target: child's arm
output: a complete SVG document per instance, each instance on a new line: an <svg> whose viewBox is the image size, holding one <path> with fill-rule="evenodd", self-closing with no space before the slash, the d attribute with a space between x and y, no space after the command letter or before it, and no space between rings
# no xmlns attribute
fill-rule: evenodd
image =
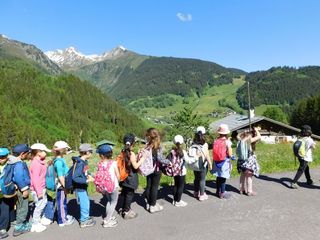
<svg viewBox="0 0 320 240"><path fill-rule="evenodd" d="M120 175L119 170L116 163L115 161L115 168L114 166L115 174L118 180L120 180Z"/></svg>
<svg viewBox="0 0 320 240"><path fill-rule="evenodd" d="M145 158L143 155L137 162L137 158L134 152L131 152L130 160L132 165L134 169L138 169L141 165L145 159Z"/></svg>

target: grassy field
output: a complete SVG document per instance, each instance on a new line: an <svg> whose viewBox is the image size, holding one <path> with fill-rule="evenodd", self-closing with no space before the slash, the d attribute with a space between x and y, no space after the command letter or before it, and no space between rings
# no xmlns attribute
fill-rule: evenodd
<svg viewBox="0 0 320 240"><path fill-rule="evenodd" d="M292 151L292 144L276 144L272 145L259 143L257 146L256 155L261 168L261 174L265 174L277 172L294 171L298 168L298 160L295 164L295 162ZM314 161L310 165L311 169L320 165L320 148L317 148L314 152ZM96 170L97 164L99 160L97 155L95 153L90 161L89 161L90 171L94 174ZM161 179L161 185L164 186L171 185L173 182L173 178L163 175ZM139 175L139 188L141 189L145 188L146 184L146 178ZM192 171L188 171L186 178L187 183L193 183L193 179L194 179ZM239 176L236 169L236 160L233 163L232 178L238 178ZM65 156L67 160L69 167L71 164L71 155L75 156L76 153ZM215 176L209 173L207 175L207 180L215 180ZM95 192L95 187L91 184L88 189L91 194ZM114 148L115 158L120 151L120 148ZM170 147L165 150L169 151Z"/></svg>

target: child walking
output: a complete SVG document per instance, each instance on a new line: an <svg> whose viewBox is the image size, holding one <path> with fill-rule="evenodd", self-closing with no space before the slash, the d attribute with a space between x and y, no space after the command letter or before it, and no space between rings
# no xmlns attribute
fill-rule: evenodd
<svg viewBox="0 0 320 240"><path fill-rule="evenodd" d="M36 143L31 146L31 152L32 160L30 166L30 175L31 183L30 188L33 198L35 206L33 214L32 225L31 232L41 232L47 229L46 227L40 223L42 213L47 203L46 186L45 179L46 181L46 162L45 164L46 153L51 152L45 145L40 143Z"/></svg>
<svg viewBox="0 0 320 240"><path fill-rule="evenodd" d="M63 157L66 153L68 149L70 149L69 145L64 141L58 141L54 144L53 148L54 160L54 169L56 173L58 179L57 190L57 221L59 226L62 227L73 224L74 223L74 219L72 216L68 215L67 206L67 195L68 191L65 188L65 177L67 174L69 169L66 163L66 161Z"/></svg>
<svg viewBox="0 0 320 240"><path fill-rule="evenodd" d="M131 134L127 134L123 139L124 146L121 153L119 159L123 162L118 163L118 167L120 165L125 166L126 171L128 175L120 184L122 189L121 190L121 196L123 200L122 205L122 217L126 220L136 218L138 214L134 212L131 208L131 204L134 197L134 193L137 188L139 184L138 173L138 169L145 159L143 157L137 160L136 155L133 150L135 143L135 135Z"/></svg>
<svg viewBox="0 0 320 240"><path fill-rule="evenodd" d="M81 228L94 226L96 222L93 218L89 216L90 212L90 200L87 191L88 183L94 180L88 172L88 161L92 155L93 149L89 143L85 143L80 145L79 149L80 157L72 157L74 169L73 178L74 188L78 203L80 204L80 226Z"/></svg>
<svg viewBox="0 0 320 240"><path fill-rule="evenodd" d="M104 144L99 146L96 152L99 154L100 160L98 165L98 169L96 173L94 182L96 186L97 191L103 194L103 197L106 198L107 203L106 206L106 216L102 224L105 228L117 226L118 223L116 219L113 215L115 211L115 208L117 204L118 196L118 191L119 183L118 181L120 177L119 171L117 166L117 162L112 159L113 152L112 147L106 144Z"/></svg>
<svg viewBox="0 0 320 240"><path fill-rule="evenodd" d="M0 239L3 239L8 237L9 236L7 231L8 231L10 227L10 223L13 219L12 218L14 214L14 211L15 197L5 198L2 194L0 189ZM8 160L9 150L6 148L0 148L0 176L5 173L4 172L4 168L8 165Z"/></svg>
<svg viewBox="0 0 320 240"><path fill-rule="evenodd" d="M226 184L226 179L230 179L230 174L232 167L230 160L232 156L232 142L228 139L228 135L230 132L228 125L222 123L219 127L218 132L219 136L217 140L213 143L213 153L214 167L212 173L217 176L216 183L216 195L222 199L226 199L230 198L230 194L226 192L225 188Z"/></svg>

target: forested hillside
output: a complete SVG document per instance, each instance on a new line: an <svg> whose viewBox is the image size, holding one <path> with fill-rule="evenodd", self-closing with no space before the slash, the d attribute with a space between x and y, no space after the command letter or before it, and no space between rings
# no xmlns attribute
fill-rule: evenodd
<svg viewBox="0 0 320 240"><path fill-rule="evenodd" d="M258 106L262 104L282 105L284 104L293 105L303 98L315 96L320 93L320 67L314 66L297 68L299 69L288 67L276 67L272 68L267 71L260 71L247 74L246 81L250 81L250 89L252 106ZM247 86L245 83L237 92L237 99L241 107L247 108Z"/></svg>
<svg viewBox="0 0 320 240"><path fill-rule="evenodd" d="M61 139L67 140L70 144L74 146L78 145L80 141L85 142L93 142L100 139L105 139L118 140L125 132L132 132L139 134L143 128L143 123L134 115L123 108L117 103L88 82L85 82L71 75L59 76L50 76L38 70L30 63L20 59L16 59L12 58L8 59L0 56L0 129L0 145L9 146L16 143L27 142L32 143L38 140L50 145L56 140Z"/></svg>

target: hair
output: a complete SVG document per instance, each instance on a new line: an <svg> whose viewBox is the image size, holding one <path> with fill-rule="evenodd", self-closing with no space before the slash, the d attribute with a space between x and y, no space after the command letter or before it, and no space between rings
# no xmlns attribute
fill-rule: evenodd
<svg viewBox="0 0 320 240"><path fill-rule="evenodd" d="M205 140L204 135L201 131L197 131L199 132L196 132L193 139L193 143L203 145L205 144Z"/></svg>
<svg viewBox="0 0 320 240"><path fill-rule="evenodd" d="M184 155L183 150L180 143L176 143L174 147L173 148L176 152L178 157L181 158L183 158Z"/></svg>
<svg viewBox="0 0 320 240"><path fill-rule="evenodd" d="M157 129L155 128L150 128L147 130L146 137L148 142L147 144L151 146L153 150L158 150L160 147L160 141L161 143L160 135Z"/></svg>
<svg viewBox="0 0 320 240"><path fill-rule="evenodd" d="M312 130L310 126L308 125L303 125L302 128L301 133L300 131L301 136L306 137L311 136L312 134Z"/></svg>
<svg viewBox="0 0 320 240"><path fill-rule="evenodd" d="M67 151L67 149L61 149L57 150L53 149L52 152L54 155L55 156L65 155Z"/></svg>
<svg viewBox="0 0 320 240"><path fill-rule="evenodd" d="M42 151L38 149L32 149L31 152L31 157L33 158L40 152Z"/></svg>
<svg viewBox="0 0 320 240"><path fill-rule="evenodd" d="M113 155L113 151L108 152L103 154L100 153L99 155L105 157L103 158L111 159Z"/></svg>
<svg viewBox="0 0 320 240"><path fill-rule="evenodd" d="M131 166L131 159L130 161L131 153L131 147L134 146L135 142L135 135L130 133L130 134L125 135L123 139L124 149L123 147L122 152L124 154L125 168L128 173Z"/></svg>

